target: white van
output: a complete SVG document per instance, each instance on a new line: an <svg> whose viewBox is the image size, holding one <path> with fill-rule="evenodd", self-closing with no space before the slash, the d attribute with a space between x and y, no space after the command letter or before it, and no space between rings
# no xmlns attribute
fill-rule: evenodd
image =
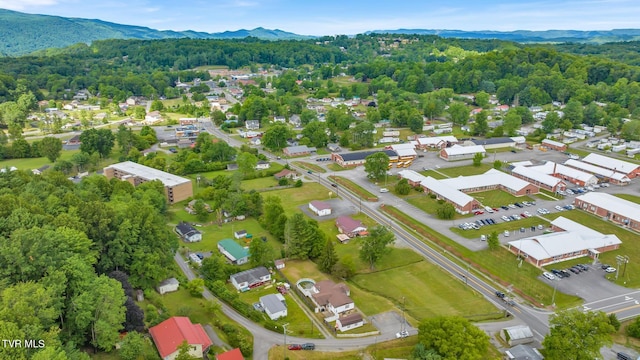
<svg viewBox="0 0 640 360"><path fill-rule="evenodd" d="M199 266L202 265L202 261L195 253L191 253L189 256L189 261Z"/></svg>
<svg viewBox="0 0 640 360"><path fill-rule="evenodd" d="M552 274L548 272L544 272L542 275L546 278L550 280L555 280L555 275Z"/></svg>
<svg viewBox="0 0 640 360"><path fill-rule="evenodd" d="M491 207L487 206L484 207L486 208L484 208L487 213L494 213L494 211Z"/></svg>

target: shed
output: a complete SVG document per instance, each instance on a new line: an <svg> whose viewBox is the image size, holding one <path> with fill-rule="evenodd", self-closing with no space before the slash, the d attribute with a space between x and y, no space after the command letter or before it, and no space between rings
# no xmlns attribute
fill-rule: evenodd
<svg viewBox="0 0 640 360"><path fill-rule="evenodd" d="M350 330L364 325L364 319L360 313L355 312L351 314L339 317L336 321L335 327L342 332Z"/></svg>
<svg viewBox="0 0 640 360"><path fill-rule="evenodd" d="M173 292L177 291L179 287L179 281L175 278L169 278L159 283L158 288L157 286L157 291L162 295L166 293Z"/></svg>
<svg viewBox="0 0 640 360"><path fill-rule="evenodd" d="M274 266L275 264L276 269L281 269L285 268L285 261L283 259L279 259L274 261Z"/></svg>
<svg viewBox="0 0 640 360"><path fill-rule="evenodd" d="M320 201L311 201L308 205L309 209L313 212L318 216L326 216L331 214L332 213L332 209L330 205L328 203Z"/></svg>
<svg viewBox="0 0 640 360"><path fill-rule="evenodd" d="M287 317L287 310L285 298L284 299L283 295L278 293L279 294L271 294L260 297L260 302L265 312L271 320L276 320L283 317Z"/></svg>
<svg viewBox="0 0 640 360"><path fill-rule="evenodd" d="M506 359L511 360L542 360L544 359L541 353L536 349L526 345L518 345L506 351L505 350Z"/></svg>
<svg viewBox="0 0 640 360"><path fill-rule="evenodd" d="M239 230L234 232L234 237L237 239L245 238L247 235L247 234L246 230Z"/></svg>
<svg viewBox="0 0 640 360"><path fill-rule="evenodd" d="M511 346L523 344L530 343L534 341L534 337L531 330L528 326L520 325L501 329L503 330L500 333L501 337Z"/></svg>

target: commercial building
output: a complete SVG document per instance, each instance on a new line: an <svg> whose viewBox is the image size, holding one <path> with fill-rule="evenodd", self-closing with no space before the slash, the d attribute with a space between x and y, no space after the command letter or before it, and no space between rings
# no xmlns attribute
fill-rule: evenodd
<svg viewBox="0 0 640 360"><path fill-rule="evenodd" d="M556 141L549 139L545 139L542 141L542 145L549 149L550 149L563 152L567 150L567 144L566 144Z"/></svg>
<svg viewBox="0 0 640 360"><path fill-rule="evenodd" d="M606 193L590 192L574 198L574 205L575 207L594 214L600 217L605 218L611 221L637 231L640 231L640 205Z"/></svg>
<svg viewBox="0 0 640 360"><path fill-rule="evenodd" d="M312 152L316 152L318 150L314 147L308 147L305 145L300 145L298 146L290 146L283 149L283 153L287 156L294 157L299 156L303 156L311 154Z"/></svg>
<svg viewBox="0 0 640 360"><path fill-rule="evenodd" d="M527 166L515 166L512 170L512 175L518 177L535 185L542 188L552 192L555 192L566 189L566 183L560 179L555 177L533 169Z"/></svg>
<svg viewBox="0 0 640 360"><path fill-rule="evenodd" d="M564 164L570 167L594 174L602 182L610 182L617 185L628 185L630 182L630 178L626 175L622 173L599 166L573 159L568 159Z"/></svg>
<svg viewBox="0 0 640 360"><path fill-rule="evenodd" d="M345 153L332 153L331 156L332 161L343 167L353 167L363 165L366 161L366 157L376 153L383 152L388 155L391 162L397 162L399 157L396 151L392 150L378 150L376 151L368 151Z"/></svg>
<svg viewBox="0 0 640 360"><path fill-rule="evenodd" d="M478 145L483 146L485 150L489 150L510 147L516 147L516 142L513 138L507 137L499 137L495 138L479 139L470 140L469 142L474 145Z"/></svg>
<svg viewBox="0 0 640 360"><path fill-rule="evenodd" d="M170 204L179 202L193 196L193 188L191 180L184 178L159 170L129 161L126 161L108 166L103 170L105 175L108 179L115 178L128 182L135 186L148 181L159 180L164 186L165 194Z"/></svg>
<svg viewBox="0 0 640 360"><path fill-rule="evenodd" d="M482 153L483 157L486 152L485 148L481 145L466 146L454 145L451 147L442 149L440 152L440 157L447 161L455 161L460 160L471 159L478 153Z"/></svg>
<svg viewBox="0 0 640 360"><path fill-rule="evenodd" d="M429 176L422 175L412 170L403 170L397 173L399 177L407 179L412 186L421 186L427 193L436 195L436 197L450 203L455 207L456 211L462 214L466 214L474 210L482 207L479 201L468 195Z"/></svg>
<svg viewBox="0 0 640 360"><path fill-rule="evenodd" d="M609 157L598 154L592 153L583 158L584 162L588 163L621 173L632 179L640 175L640 165L633 163Z"/></svg>
<svg viewBox="0 0 640 360"><path fill-rule="evenodd" d="M458 139L456 137L449 135L433 137L422 137L418 138L414 141L416 147L423 150L432 149L441 149L452 146L458 143Z"/></svg>
<svg viewBox="0 0 640 360"><path fill-rule="evenodd" d="M546 161L544 165L531 166L529 169L553 176L580 186L586 186L593 185L598 183L598 178L593 174L586 172L567 166L550 161Z"/></svg>
<svg viewBox="0 0 640 360"><path fill-rule="evenodd" d="M328 203L315 200L317 201L312 201L308 204L308 208L318 216L327 216L331 214L332 213L332 209L330 205Z"/></svg>
<svg viewBox="0 0 640 360"><path fill-rule="evenodd" d="M546 265L587 256L597 259L600 253L618 249L621 243L620 239L616 235L610 234L603 234L585 226L563 217L559 217L551 222L552 228L555 232L530 237L512 241L508 243L509 250L520 257L524 258L528 262L538 267Z"/></svg>

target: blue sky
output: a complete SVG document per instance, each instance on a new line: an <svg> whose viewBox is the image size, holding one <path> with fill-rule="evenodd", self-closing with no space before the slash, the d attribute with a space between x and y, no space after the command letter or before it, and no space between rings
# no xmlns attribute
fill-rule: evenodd
<svg viewBox="0 0 640 360"><path fill-rule="evenodd" d="M553 29L604 30L626 28L640 28L640 0L483 0L473 1L453 0L393 1L367 0L184 0L0 0L0 8L26 12L70 17L93 18L119 23L144 26L164 30L191 30L213 32L242 29L252 29L259 26L311 35L355 34L371 30L406 28L509 31L514 30L544 30Z"/></svg>

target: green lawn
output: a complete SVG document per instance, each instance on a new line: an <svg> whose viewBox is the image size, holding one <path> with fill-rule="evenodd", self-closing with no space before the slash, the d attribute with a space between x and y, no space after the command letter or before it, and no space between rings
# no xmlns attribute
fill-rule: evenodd
<svg viewBox="0 0 640 360"><path fill-rule="evenodd" d="M242 189L246 190L246 191L266 189L272 187L277 187L278 183L273 176L268 176L270 177L266 177L242 181L242 186L241 184Z"/></svg>
<svg viewBox="0 0 640 360"><path fill-rule="evenodd" d="M640 263L633 259L640 259L640 244L638 241L638 233L627 230L610 222L604 221L600 218L580 210L567 211L545 215L545 218L554 219L561 215L589 227L604 234L615 234L622 242L620 249L600 254L600 262L607 263L616 266L616 255L627 255L631 260L627 265L626 273L624 277L620 276L616 283L620 285L632 288L636 288L640 286L640 277L636 276L640 271Z"/></svg>
<svg viewBox="0 0 640 360"><path fill-rule="evenodd" d="M482 174L489 170L493 168L491 164L486 163L482 163L481 165L477 167L472 165L458 167L446 168L442 168L438 169L438 171L450 177L466 176Z"/></svg>
<svg viewBox="0 0 640 360"><path fill-rule="evenodd" d="M481 234L487 235L494 231L496 231L501 237L504 231L507 230L511 232L518 231L522 227L527 229L532 226L536 226L542 224L545 228L549 225L546 221L534 216L535 217L525 218L520 220L507 222L502 221L499 216L490 216L495 214L489 214L489 216L481 215L483 216L478 216L478 219L482 218L491 217L496 221L496 225L485 226L480 228L479 230L472 229L468 230L464 230L457 227L453 227L449 230L459 235L468 239L480 238Z"/></svg>
<svg viewBox="0 0 640 360"><path fill-rule="evenodd" d="M330 191L325 187L317 183L304 183L301 188L292 188L270 191L267 193L263 194L264 197L269 196L281 197L283 208L289 216L292 212L299 211L298 207L301 205L306 205L313 200L326 200L332 197L336 197L335 191L329 196Z"/></svg>
<svg viewBox="0 0 640 360"><path fill-rule="evenodd" d="M633 202L637 204L640 204L640 196L637 195L620 193L621 194L614 194L614 196Z"/></svg>
<svg viewBox="0 0 640 360"><path fill-rule="evenodd" d="M11 159L0 161L0 168L15 167L20 170L33 170L48 164L52 166L54 165L45 157L40 157L38 158ZM65 151L64 149L61 153L60 159L65 160L70 160L73 155L80 152L80 150L71 150ZM114 162L114 160L106 159L102 162L101 166L106 166Z"/></svg>
<svg viewBox="0 0 640 360"><path fill-rule="evenodd" d="M326 173L326 170L318 165L313 163L298 161L294 161L293 164L307 170L318 173Z"/></svg>
<svg viewBox="0 0 640 360"><path fill-rule="evenodd" d="M416 207L427 213L436 216L437 210L441 205L439 204L437 199L433 199L427 194L422 193L421 195L415 195L405 198L407 202ZM463 215L457 212L456 211L454 219L459 219L468 218L474 215L472 214Z"/></svg>
<svg viewBox="0 0 640 360"><path fill-rule="evenodd" d="M495 208L517 202L528 201L533 201L530 197L526 196L522 196L518 197L511 194L505 191L496 189L497 190L493 190L482 192L478 192L470 194L472 196L482 203L483 205L488 206Z"/></svg>
<svg viewBox="0 0 640 360"><path fill-rule="evenodd" d="M335 163L330 163L332 164L327 165L327 167L330 171L334 172L339 171L343 171L351 169L352 168L344 167L343 167Z"/></svg>
<svg viewBox="0 0 640 360"><path fill-rule="evenodd" d="M361 186L346 178L338 176L329 176L330 180L337 183L339 187L346 188L357 196L361 197L363 200L370 201L374 201L372 202L378 201L378 197Z"/></svg>
<svg viewBox="0 0 640 360"><path fill-rule="evenodd" d="M428 170L426 171L422 171L419 173L425 176L430 176L435 179L439 180L443 179L447 179L448 177L440 173L433 170Z"/></svg>
<svg viewBox="0 0 640 360"><path fill-rule="evenodd" d="M386 298L390 299L401 306L404 297L407 313L416 319L420 320L435 316L452 315L468 316L481 315L497 312L497 309L477 293L467 286L459 279L454 279L434 264L424 261L364 275L356 275L352 281L362 288Z"/></svg>

